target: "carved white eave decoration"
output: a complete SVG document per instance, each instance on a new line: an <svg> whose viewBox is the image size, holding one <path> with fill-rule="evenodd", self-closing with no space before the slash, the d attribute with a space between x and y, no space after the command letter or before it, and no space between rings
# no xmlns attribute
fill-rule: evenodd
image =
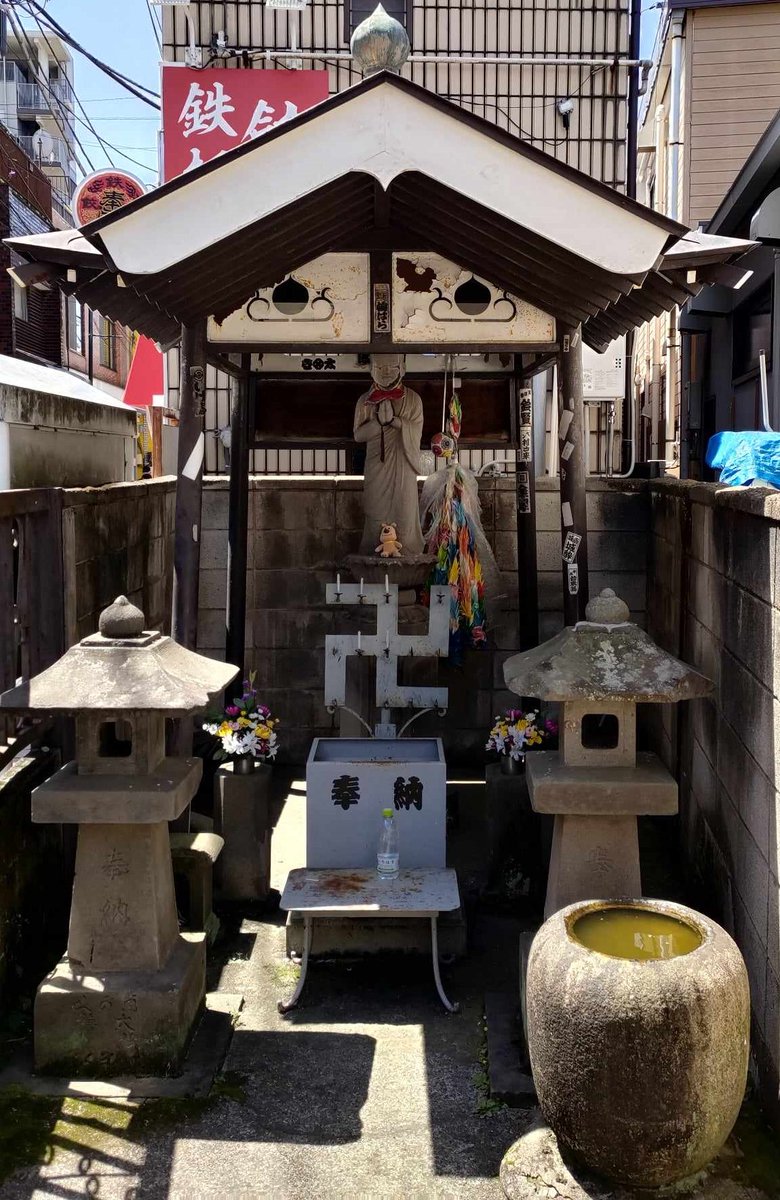
<svg viewBox="0 0 780 1200"><path fill-rule="evenodd" d="M548 313L514 296L446 258L430 252L407 252L393 254L392 301L392 340L398 344L474 345L509 344L515 347L555 343L555 321ZM355 252L326 254L299 268L273 286L257 290L243 305L220 322L209 317L208 338L214 344L329 346L337 350L339 345L370 343L369 254ZM289 294L283 290L292 283L300 294L289 313ZM481 293L468 302L469 286ZM466 295L466 307L460 303Z"/></svg>
<svg viewBox="0 0 780 1200"><path fill-rule="evenodd" d="M392 305L392 324L393 342L400 344L468 344L511 343L519 348L524 344L554 344L556 335L555 321L548 313L496 287L488 280L437 254L407 251L393 254Z"/></svg>
<svg viewBox="0 0 780 1200"><path fill-rule="evenodd" d="M288 343L327 345L349 342L366 343L370 342L369 299L369 255L362 253L334 253L321 256L293 272L289 278L309 292L308 302L297 311L284 313L278 309L273 299L282 284L258 290L244 305L219 323L212 316L208 322L208 339L214 343L268 345Z"/></svg>
<svg viewBox="0 0 780 1200"><path fill-rule="evenodd" d="M618 201L614 201L536 158L526 156L466 121L385 80L368 89L358 86L338 105L325 104L290 122L277 134L259 138L251 151L239 157L223 159L214 169L192 172L184 185L157 193L146 203L131 208L100 228L101 239L116 270L127 275L155 273L168 269L351 172L364 172L376 178L385 189L402 172L419 172L591 263L621 275L640 275L655 267L668 239L668 230Z"/></svg>

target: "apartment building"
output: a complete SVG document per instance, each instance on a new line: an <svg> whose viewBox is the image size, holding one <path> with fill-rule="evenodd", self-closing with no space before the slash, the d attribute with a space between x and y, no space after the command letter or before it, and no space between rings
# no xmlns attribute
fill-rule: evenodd
<svg viewBox="0 0 780 1200"><path fill-rule="evenodd" d="M69 206L79 172L74 123L73 59L66 45L53 34L44 34L25 31L23 37L6 28L2 49L2 70L0 74L0 121L17 141L28 156L51 181L54 226L65 227L72 223Z"/></svg>
<svg viewBox="0 0 780 1200"><path fill-rule="evenodd" d="M780 47L780 4L758 0L667 0L660 22L650 86L639 116L637 199L689 225L707 228L780 106L780 75L776 65ZM700 391L701 350L690 342L685 319L677 310L642 327L636 335L634 351L634 386L639 428L639 457L659 462L659 470L687 473L690 457L700 464L705 447L700 422L689 423L687 395L693 380L695 395ZM745 361L745 373L757 373L757 363ZM749 283L740 299L746 303L753 289Z"/></svg>

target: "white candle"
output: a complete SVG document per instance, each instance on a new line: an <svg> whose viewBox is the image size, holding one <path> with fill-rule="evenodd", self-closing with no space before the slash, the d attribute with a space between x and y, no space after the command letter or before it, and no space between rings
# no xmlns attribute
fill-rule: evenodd
<svg viewBox="0 0 780 1200"><path fill-rule="evenodd" d="M389 595L389 578L387 574L385 576L385 593Z"/></svg>
<svg viewBox="0 0 780 1200"><path fill-rule="evenodd" d="M341 590L340 585L340 575L341 574L337 573L336 588L336 593L339 594Z"/></svg>
<svg viewBox="0 0 780 1200"><path fill-rule="evenodd" d="M357 638L357 649L359 653L361 650L361 633L362 632L358 631Z"/></svg>
<svg viewBox="0 0 780 1200"><path fill-rule="evenodd" d="M390 644L390 640L389 631L386 631L386 648L389 652Z"/></svg>
<svg viewBox="0 0 780 1200"><path fill-rule="evenodd" d="M362 597L363 593L363 578L361 576L360 582L360 586L359 593Z"/></svg>

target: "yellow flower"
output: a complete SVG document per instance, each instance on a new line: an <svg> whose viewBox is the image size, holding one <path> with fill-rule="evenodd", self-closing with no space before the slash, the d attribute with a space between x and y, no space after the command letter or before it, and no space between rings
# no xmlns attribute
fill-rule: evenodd
<svg viewBox="0 0 780 1200"><path fill-rule="evenodd" d="M237 721L239 727L244 728L251 727L253 723L249 719L245 717L239 717Z"/></svg>
<svg viewBox="0 0 780 1200"><path fill-rule="evenodd" d="M227 721L223 721L217 730L217 736L222 737L233 731L232 730L230 725Z"/></svg>
<svg viewBox="0 0 780 1200"><path fill-rule="evenodd" d="M269 739L271 735L271 731L267 727L263 725L259 725L256 730L256 734L259 739L265 740Z"/></svg>

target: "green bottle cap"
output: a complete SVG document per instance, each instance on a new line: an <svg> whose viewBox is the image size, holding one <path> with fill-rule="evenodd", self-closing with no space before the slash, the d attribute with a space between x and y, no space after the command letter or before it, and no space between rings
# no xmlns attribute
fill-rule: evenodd
<svg viewBox="0 0 780 1200"><path fill-rule="evenodd" d="M394 814L392 808L385 808L382 812L383 817L387 818L388 817L393 817Z"/></svg>

